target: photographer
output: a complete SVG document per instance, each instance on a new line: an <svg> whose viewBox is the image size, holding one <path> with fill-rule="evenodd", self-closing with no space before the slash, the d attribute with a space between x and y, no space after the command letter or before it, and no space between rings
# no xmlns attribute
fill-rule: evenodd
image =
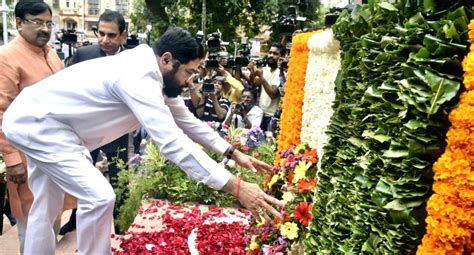
<svg viewBox="0 0 474 255"><path fill-rule="evenodd" d="M281 96L278 88L280 84L280 70L278 67L278 62L280 58L284 53L284 49L282 45L278 43L273 43L268 53L267 60L267 66L260 67L256 65L255 61L249 62L248 68L250 71L250 80L255 87L261 87L259 103L260 108L264 111L264 116L261 125L262 130L267 131L271 119L277 111Z"/></svg>
<svg viewBox="0 0 474 255"><path fill-rule="evenodd" d="M229 108L230 103L227 99L222 96L222 88L224 81L224 77L220 76L216 76L213 80L205 80L203 84L202 91L202 96L199 104L196 110L199 119L206 121L222 122L225 118L226 115Z"/></svg>
<svg viewBox="0 0 474 255"><path fill-rule="evenodd" d="M222 94L224 98L228 99L231 103L236 103L240 102L242 94L244 87L240 81L232 76L232 74L224 67L227 63L228 59L224 58L221 62L221 63L217 69L215 69L217 75L220 76L224 77L224 81L222 85Z"/></svg>
<svg viewBox="0 0 474 255"><path fill-rule="evenodd" d="M237 104L233 103L230 108L229 112L224 123L229 126L237 128L244 128L249 129L253 127L260 126L264 115L262 109L256 105L256 93L252 90L246 88L243 92L241 102Z"/></svg>

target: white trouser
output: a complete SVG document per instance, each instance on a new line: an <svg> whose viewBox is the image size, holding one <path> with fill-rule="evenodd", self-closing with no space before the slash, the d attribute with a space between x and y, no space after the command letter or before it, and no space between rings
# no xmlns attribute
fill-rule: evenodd
<svg viewBox="0 0 474 255"><path fill-rule="evenodd" d="M26 235L25 254L55 254L55 235L53 229L53 224L62 207L64 198L64 192L68 192L77 198L78 205L77 216L77 242L79 254L111 254L111 246L110 239L113 216L112 214L115 200L115 195L111 186L98 170L92 166L91 162L84 155L67 153L66 158L54 163L47 163L36 160L28 156L29 184L35 199L30 210Z"/></svg>
<svg viewBox="0 0 474 255"><path fill-rule="evenodd" d="M55 253L55 235L53 229L53 224L63 205L65 191L77 198L78 207L77 212L77 237L78 253L87 255L94 254L111 254L111 243L110 239L115 195L111 186L98 170L93 166L88 149L82 145L82 141L71 127L52 118L25 117L20 119L10 118L17 112L13 112L11 115L5 114L2 126L4 132L12 144L27 156L29 184L34 200L29 213L26 233L25 254L30 255L51 255ZM21 113L26 109L18 108L18 115L28 116L28 113Z"/></svg>

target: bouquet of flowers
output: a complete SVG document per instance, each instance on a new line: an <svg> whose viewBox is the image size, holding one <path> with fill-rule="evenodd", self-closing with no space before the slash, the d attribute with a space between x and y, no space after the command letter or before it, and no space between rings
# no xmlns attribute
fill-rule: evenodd
<svg viewBox="0 0 474 255"><path fill-rule="evenodd" d="M308 227L313 217L313 194L316 186L317 178L317 168L316 164L318 160L317 151L304 145L300 145L283 151L280 155L280 159L279 164L275 167L272 175L267 177L264 182L264 187L266 192L271 195L286 202L286 205L282 213L283 218L276 218L269 222L262 219L254 219L250 226L246 231L247 251L251 254L285 254L294 248L305 235Z"/></svg>

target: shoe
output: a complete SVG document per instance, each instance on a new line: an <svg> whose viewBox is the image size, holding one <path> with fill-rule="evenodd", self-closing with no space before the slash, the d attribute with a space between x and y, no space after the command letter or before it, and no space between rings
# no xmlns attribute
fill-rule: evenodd
<svg viewBox="0 0 474 255"><path fill-rule="evenodd" d="M68 222L64 225L62 226L60 230L59 235L64 235L69 232L74 231L76 228L76 224L70 221Z"/></svg>

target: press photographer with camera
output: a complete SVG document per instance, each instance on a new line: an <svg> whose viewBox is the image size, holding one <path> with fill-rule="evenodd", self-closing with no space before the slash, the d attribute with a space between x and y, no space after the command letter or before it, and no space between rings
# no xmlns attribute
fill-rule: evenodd
<svg viewBox="0 0 474 255"><path fill-rule="evenodd" d="M261 108L256 105L256 101L257 95L255 91L250 89L245 89L242 95L241 102L237 104L233 103L230 107L229 112L224 122L227 126L231 126L235 128L244 128L249 129L253 127L260 126L264 114Z"/></svg>
<svg viewBox="0 0 474 255"><path fill-rule="evenodd" d="M229 100L222 96L222 89L224 81L224 77L220 76L215 76L212 80L208 79L204 80L202 87L202 96L199 104L197 107L196 112L200 120L206 121L223 122L227 113L229 109L230 104Z"/></svg>
<svg viewBox="0 0 474 255"><path fill-rule="evenodd" d="M281 56L284 55L284 47L279 43L273 43L270 48L266 60L266 66L261 66L257 65L256 61L251 61L248 66L248 70L250 71L250 80L254 87L260 88L259 106L264 112L264 116L262 120L261 127L263 131L267 131L271 119L277 111L281 96L279 91L280 79L280 70L278 67L278 62Z"/></svg>

